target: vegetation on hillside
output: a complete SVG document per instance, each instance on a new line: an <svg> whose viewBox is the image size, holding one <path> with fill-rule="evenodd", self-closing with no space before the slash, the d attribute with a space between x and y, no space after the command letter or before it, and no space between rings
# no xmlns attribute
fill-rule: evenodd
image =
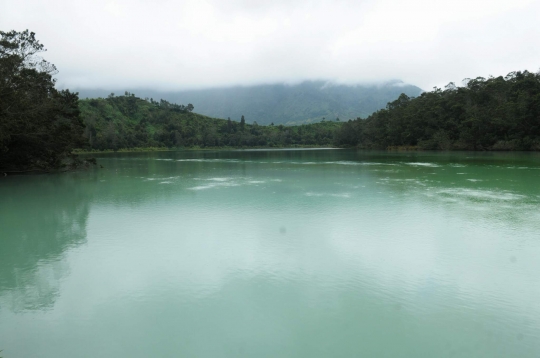
<svg viewBox="0 0 540 358"><path fill-rule="evenodd" d="M0 32L0 171L46 170L77 166L82 163L73 153L73 149L94 150L118 150L134 148L250 147L323 146L358 146L364 148L409 148L441 150L540 150L540 73L513 72L504 77L477 78L468 81L464 87L456 87L452 82L443 89L436 88L415 98L402 93L397 99L364 120L360 118L343 123L337 118L316 123L293 126L273 125L263 126L256 124L260 117L249 118L242 115L239 121L212 118L194 113L192 103L185 106L163 100L143 99L127 92L121 96L110 95L106 98L79 100L77 93L56 89L53 75L57 73L55 66L41 58L38 54L46 50L27 29L22 32ZM286 107L275 109L286 112L295 110ZM302 99L294 96L288 102ZM259 108L264 113L266 106Z"/></svg>
<svg viewBox="0 0 540 358"><path fill-rule="evenodd" d="M139 89L133 91L142 97L162 98L167 101L179 103L193 103L196 107L198 113L217 118L240 118L243 114L249 124L256 120L259 125L281 124L288 125L295 125L320 122L324 118L327 122L339 118L343 121L350 118L365 117L380 109L385 107L387 103L396 99L402 93L412 96L417 96L422 92L420 88L397 81L374 85L358 85L354 86L331 84L324 81L307 81L296 85L273 84L239 87L217 88L172 92L162 92ZM106 97L108 92L101 90L81 90L80 98L88 98Z"/></svg>
<svg viewBox="0 0 540 358"><path fill-rule="evenodd" d="M0 31L0 169L4 171L19 171L35 169L57 169L69 163L73 166L74 160L66 162L73 149L84 144L82 135L84 126L79 114L77 94L66 90L56 90L53 75L57 72L56 67L38 55L46 49L35 39L35 34L27 30L22 32L11 31L7 32Z"/></svg>
<svg viewBox="0 0 540 358"><path fill-rule="evenodd" d="M364 120L359 119L345 123L336 135L336 144L343 146L359 146L365 148L385 148L400 147L433 150L540 150L540 73L524 72L511 72L505 77L475 78L467 81L465 87L456 87L452 82L443 89L436 88L432 91L422 93L419 97L411 98L403 94L396 100L388 104L386 109L380 110Z"/></svg>
<svg viewBox="0 0 540 358"><path fill-rule="evenodd" d="M79 106L85 126L84 136L88 143L85 149L96 150L115 150L140 147L164 147L171 148L196 147L272 147L295 146L329 146L333 144L335 130L341 126L340 122L333 121L290 127L279 125L261 126L256 123L247 124L243 115L240 122L213 118L193 113L193 105L181 106L162 100L158 101L142 99L128 92L121 96L110 95L106 98L80 100Z"/></svg>

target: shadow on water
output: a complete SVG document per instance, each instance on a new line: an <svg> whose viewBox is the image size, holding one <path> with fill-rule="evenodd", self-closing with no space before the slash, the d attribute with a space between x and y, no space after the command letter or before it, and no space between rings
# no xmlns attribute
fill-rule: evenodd
<svg viewBox="0 0 540 358"><path fill-rule="evenodd" d="M0 183L0 308L7 307L14 311L51 308L58 296L60 282L67 274L69 269L61 259L68 250L86 243L86 226L89 214L92 185L80 185L81 178L74 174L44 175L7 178Z"/></svg>

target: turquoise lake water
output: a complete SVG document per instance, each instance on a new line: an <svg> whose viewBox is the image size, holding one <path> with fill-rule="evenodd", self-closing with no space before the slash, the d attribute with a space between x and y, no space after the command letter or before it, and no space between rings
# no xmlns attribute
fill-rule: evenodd
<svg viewBox="0 0 540 358"><path fill-rule="evenodd" d="M429 357L540 357L540 155L536 153L406 153L345 150L248 150L244 151L195 151L103 154L96 157L104 168L70 173L0 178L0 348L2 357Z"/></svg>

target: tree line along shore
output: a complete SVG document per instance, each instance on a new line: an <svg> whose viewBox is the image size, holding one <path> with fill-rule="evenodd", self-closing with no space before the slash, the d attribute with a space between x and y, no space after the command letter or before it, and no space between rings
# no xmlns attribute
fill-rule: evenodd
<svg viewBox="0 0 540 358"><path fill-rule="evenodd" d="M415 98L410 98L403 94L396 100L388 104L386 109L379 110L366 118L348 122L338 132L337 145L359 146L365 148L416 148L426 150L503 150L536 151L540 150L540 72L517 71L498 77L466 79L463 86L458 87L453 83L448 84L444 89L436 88Z"/></svg>
<svg viewBox="0 0 540 358"><path fill-rule="evenodd" d="M106 98L80 99L77 93L56 88L54 76L57 72L56 67L39 56L45 50L33 33L27 30L22 32L0 32L0 172L16 172L67 169L93 164L96 160L81 160L76 152L125 151L140 148L168 149L175 148L261 148L284 147L352 147L371 149L467 150L540 150L540 73L520 71L497 77L468 79L459 87L451 83L443 89L436 88L417 97L409 97L405 94L364 119L359 118L342 122L338 119L294 126L268 125L248 124L243 116L237 120L212 118L195 113L193 104L182 105L164 101L138 97L134 94L127 92L120 96L110 95Z"/></svg>

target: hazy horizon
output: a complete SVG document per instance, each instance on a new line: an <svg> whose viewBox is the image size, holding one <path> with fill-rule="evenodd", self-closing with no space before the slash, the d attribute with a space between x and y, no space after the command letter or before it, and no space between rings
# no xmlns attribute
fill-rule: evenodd
<svg viewBox="0 0 540 358"><path fill-rule="evenodd" d="M42 56L57 66L60 72L57 76L59 87L75 89L145 88L160 91L175 91L285 83L298 83L308 80L322 80L343 84L372 84L398 79L426 90L452 82L459 84L465 78L497 76L520 70L539 71L540 48L534 45L540 33L537 21L540 16L540 2L528 0L504 1L471 0L428 2L417 0L402 2L397 0L333 1L328 0L287 2L195 0L146 2L121 0L98 0L93 2L54 0L47 2L29 0L24 2L7 1L0 3L0 19L3 31L28 29L36 33L38 39L49 50Z"/></svg>
<svg viewBox="0 0 540 358"><path fill-rule="evenodd" d="M343 83L335 82L331 80L319 79L304 79L304 80L285 82L270 82L246 84L238 84L220 85L205 87L193 87L177 89L165 89L145 87L136 87L120 88L119 86L99 87L72 87L71 91L88 92L102 92L106 95L113 93L117 96L122 96L126 91L134 94L140 98L139 92L148 92L165 93L200 92L217 90L236 89L271 86L293 87L309 83L322 83L321 88L344 86L351 87L362 87L367 88L372 87L395 86L395 87L412 86L419 87L422 91L426 91L414 84L404 82L398 79L394 79L376 82Z"/></svg>

